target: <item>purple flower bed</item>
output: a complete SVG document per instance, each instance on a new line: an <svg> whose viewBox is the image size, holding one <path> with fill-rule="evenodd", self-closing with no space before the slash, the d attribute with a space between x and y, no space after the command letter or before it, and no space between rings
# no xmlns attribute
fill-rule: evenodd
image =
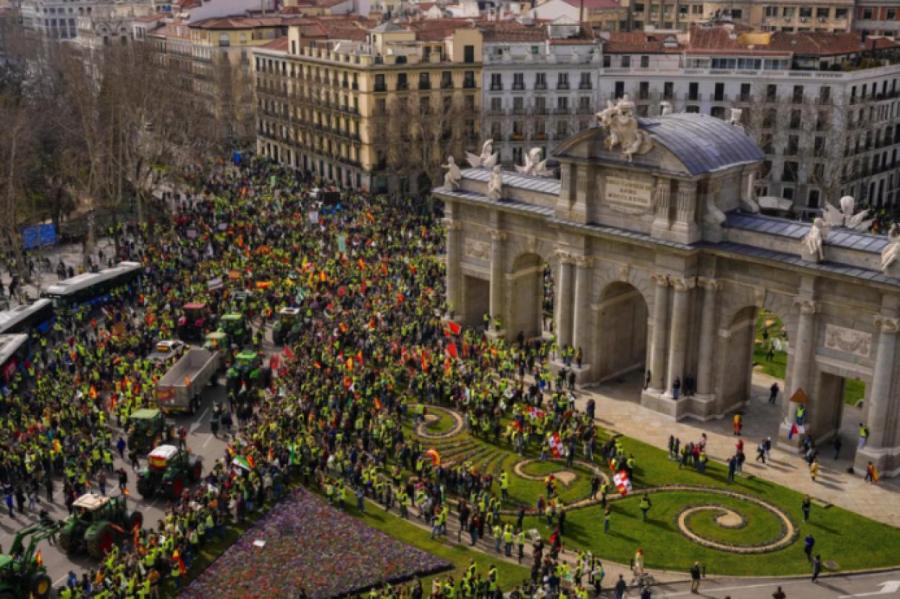
<svg viewBox="0 0 900 599"><path fill-rule="evenodd" d="M322 599L353 594L384 582L395 582L452 568L451 564L424 551L401 542L328 505L323 499L303 489L298 489L264 516L179 595L179 599L242 598L254 597L267 598L291 597L302 587L312 599ZM254 545L255 540L265 540L265 546L261 548Z"/></svg>

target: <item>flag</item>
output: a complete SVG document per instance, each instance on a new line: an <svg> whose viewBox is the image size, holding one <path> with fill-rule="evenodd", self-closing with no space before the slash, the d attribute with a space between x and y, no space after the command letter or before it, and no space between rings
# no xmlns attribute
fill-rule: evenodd
<svg viewBox="0 0 900 599"><path fill-rule="evenodd" d="M454 358L458 358L458 350L456 344L451 342L447 347L446 352L447 350L448 356L449 355Z"/></svg>
<svg viewBox="0 0 900 599"><path fill-rule="evenodd" d="M793 436L799 433L799 427L796 422L792 423L792 424L787 436L788 440L792 440Z"/></svg>
<svg viewBox="0 0 900 599"><path fill-rule="evenodd" d="M555 458L559 458L564 455L565 451L561 438L558 432L555 432L551 435L549 443L552 455Z"/></svg>
<svg viewBox="0 0 900 599"><path fill-rule="evenodd" d="M613 481L620 495L625 496L632 490L632 485L628 474L624 469L614 475Z"/></svg>
<svg viewBox="0 0 900 599"><path fill-rule="evenodd" d="M292 360L296 357L294 353L289 346L284 346L282 353L287 360Z"/></svg>
<svg viewBox="0 0 900 599"><path fill-rule="evenodd" d="M461 332L461 325L453 321L448 321L447 326L450 334L455 335L459 335Z"/></svg>

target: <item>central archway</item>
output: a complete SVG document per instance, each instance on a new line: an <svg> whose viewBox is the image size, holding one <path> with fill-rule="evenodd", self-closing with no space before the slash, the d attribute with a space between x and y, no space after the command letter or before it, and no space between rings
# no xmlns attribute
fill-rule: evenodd
<svg viewBox="0 0 900 599"><path fill-rule="evenodd" d="M595 359L592 365L598 383L644 368L646 359L648 324L648 306L640 291L631 284L623 282L614 282L607 286L602 292L598 306Z"/></svg>

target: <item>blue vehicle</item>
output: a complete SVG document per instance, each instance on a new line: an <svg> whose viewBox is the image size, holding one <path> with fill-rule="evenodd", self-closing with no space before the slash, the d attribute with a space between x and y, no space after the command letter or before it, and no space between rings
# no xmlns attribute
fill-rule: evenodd
<svg viewBox="0 0 900 599"><path fill-rule="evenodd" d="M19 306L10 310L0 311L0 334L14 334L18 333L29 334L46 334L51 328L56 320L52 302L48 299L40 299L29 305Z"/></svg>

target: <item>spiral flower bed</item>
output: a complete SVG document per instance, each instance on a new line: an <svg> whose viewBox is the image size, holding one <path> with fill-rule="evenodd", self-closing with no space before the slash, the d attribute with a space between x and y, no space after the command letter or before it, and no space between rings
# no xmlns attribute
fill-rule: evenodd
<svg viewBox="0 0 900 599"><path fill-rule="evenodd" d="M430 405L426 405L428 415L434 415L439 418L448 417L453 420L453 424L448 430L440 431L433 430L429 425L429 420L427 414L425 421L418 424L416 428L416 434L427 439L443 439L451 437L459 433L464 428L464 420L462 415L456 411L445 407Z"/></svg>
<svg viewBox="0 0 900 599"><path fill-rule="evenodd" d="M405 544L328 505L323 499L301 488L276 506L252 527L179 595L181 599L265 597L289 597L304 589L309 597L317 599L351 595L386 582L396 582L449 569L451 564L417 548ZM257 541L265 542L262 548Z"/></svg>

